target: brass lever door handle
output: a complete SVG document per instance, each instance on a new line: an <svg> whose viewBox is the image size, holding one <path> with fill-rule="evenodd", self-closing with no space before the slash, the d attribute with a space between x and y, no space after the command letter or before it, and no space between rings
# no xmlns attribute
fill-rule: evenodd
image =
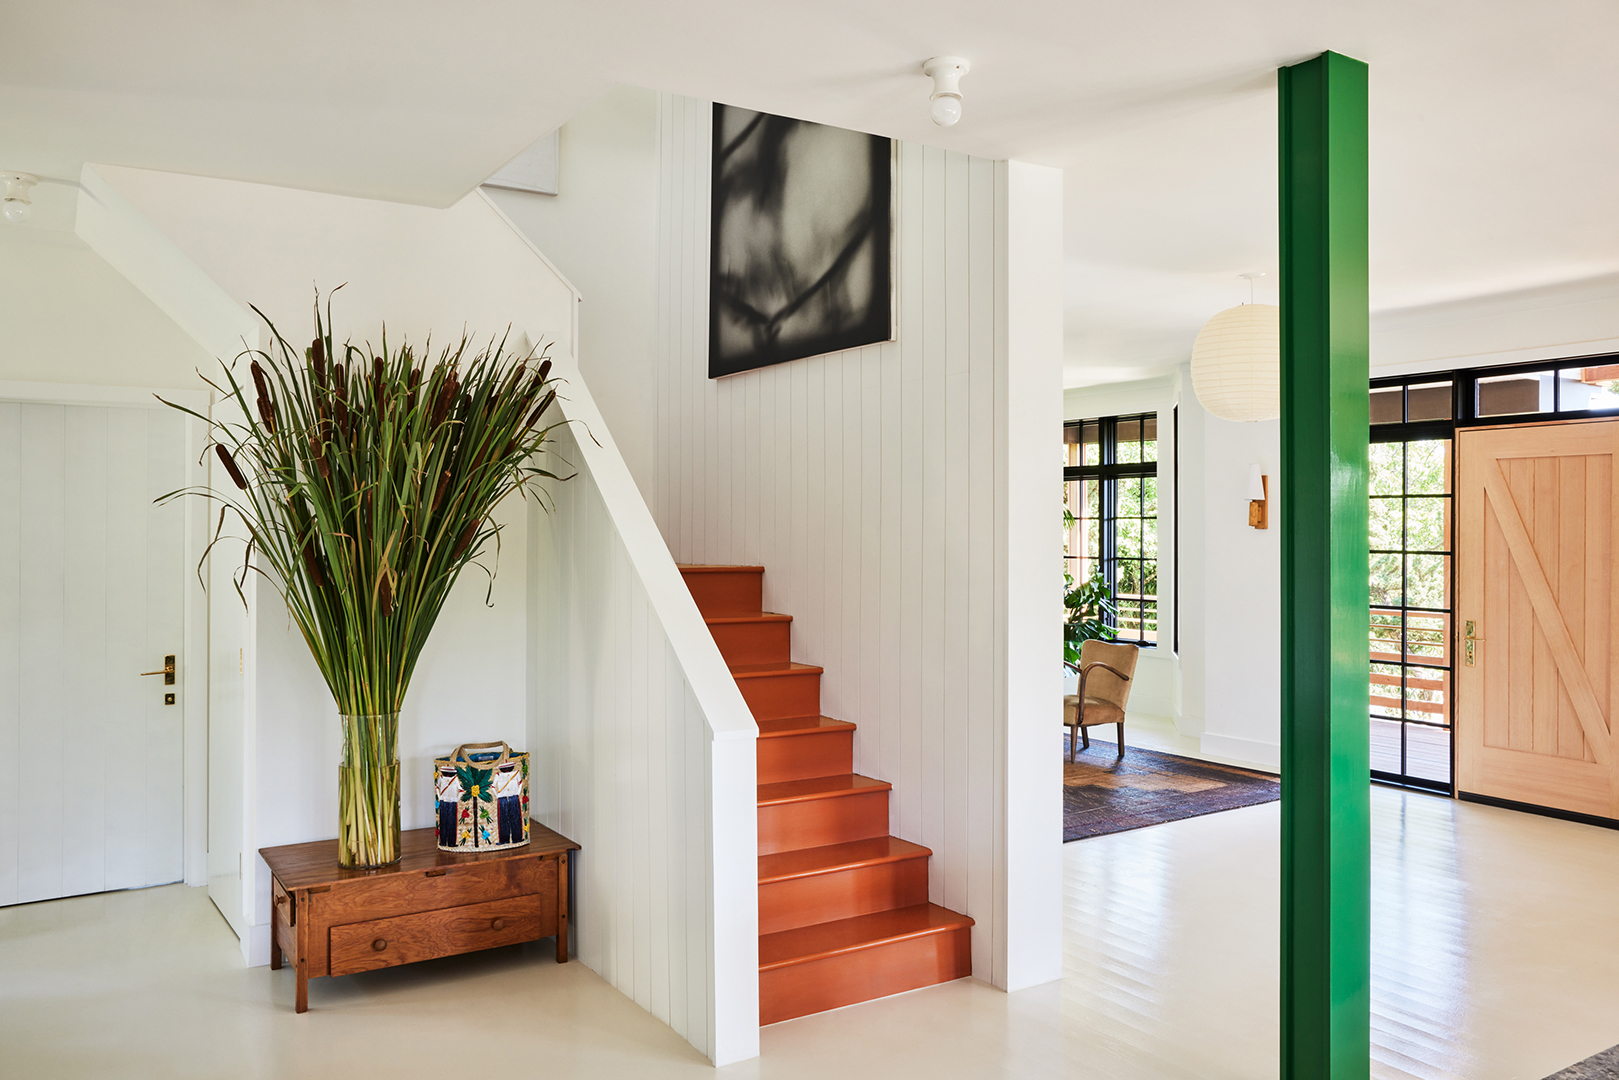
<svg viewBox="0 0 1619 1080"><path fill-rule="evenodd" d="M175 675L176 671L176 656L172 654L164 656L165 667L155 671L140 673L142 677L154 675L163 675L165 685L174 685L176 681Z"/></svg>

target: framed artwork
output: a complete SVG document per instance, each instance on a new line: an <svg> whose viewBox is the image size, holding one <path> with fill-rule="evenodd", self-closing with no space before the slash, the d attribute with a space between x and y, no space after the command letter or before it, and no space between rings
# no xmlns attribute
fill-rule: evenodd
<svg viewBox="0 0 1619 1080"><path fill-rule="evenodd" d="M715 103L713 121L709 352L709 376L715 378L791 360L893 340L892 198L894 149L890 139Z"/></svg>

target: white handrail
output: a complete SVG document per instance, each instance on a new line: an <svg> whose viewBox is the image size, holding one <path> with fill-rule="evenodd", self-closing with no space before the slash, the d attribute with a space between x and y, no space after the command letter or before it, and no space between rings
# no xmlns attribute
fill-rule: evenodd
<svg viewBox="0 0 1619 1080"><path fill-rule="evenodd" d="M716 741L756 738L759 729L695 602L572 357L555 358L553 372L564 380L566 390L557 397L564 417L572 423L576 441L679 662Z"/></svg>

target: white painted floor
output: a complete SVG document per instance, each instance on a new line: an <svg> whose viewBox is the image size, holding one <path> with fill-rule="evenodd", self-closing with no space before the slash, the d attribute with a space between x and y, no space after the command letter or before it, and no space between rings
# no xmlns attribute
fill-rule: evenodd
<svg viewBox="0 0 1619 1080"><path fill-rule="evenodd" d="M240 968L235 939L200 890L172 887L0 909L0 1075L7 1077L201 1078L702 1077L715 1072L689 1046L578 963L556 966L545 943L310 984L311 1013L293 1015L291 972ZM1066 845L1065 980L1009 996L972 979L767 1028L762 1059L725 1069L723 1076L773 1080L982 1077L1249 1080L1275 1076L1278 807L1274 803ZM1374 805L1374 1077L1536 1080L1619 1040L1619 832L1376 787Z"/></svg>

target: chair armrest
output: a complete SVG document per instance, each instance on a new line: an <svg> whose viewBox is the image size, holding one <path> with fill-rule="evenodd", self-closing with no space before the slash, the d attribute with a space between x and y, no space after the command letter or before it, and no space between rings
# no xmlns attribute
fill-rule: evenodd
<svg viewBox="0 0 1619 1080"><path fill-rule="evenodd" d="M1078 699L1076 711L1076 720L1083 722L1085 699L1085 685L1092 670L1102 668L1128 683L1131 678L1109 665L1100 661L1094 661L1083 666L1080 672L1080 678L1078 690Z"/></svg>

